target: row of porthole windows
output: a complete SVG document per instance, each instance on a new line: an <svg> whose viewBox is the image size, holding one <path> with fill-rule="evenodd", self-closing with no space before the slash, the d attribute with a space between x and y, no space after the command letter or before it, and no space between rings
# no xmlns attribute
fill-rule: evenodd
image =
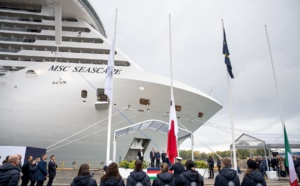
<svg viewBox="0 0 300 186"><path fill-rule="evenodd" d="M97 101L107 101L108 99L107 95L105 94L104 93L104 89L100 88L98 88L97 91ZM149 106L150 104L150 99L142 98L140 98L139 102L141 105L145 105ZM88 94L87 90L82 90L81 93L81 97L83 98L87 98ZM175 110L178 112L180 112L182 108L183 107L179 105L175 105ZM198 117L201 118L202 118L204 114L202 112L198 112ZM130 108L130 105L129 106Z"/></svg>
<svg viewBox="0 0 300 186"><path fill-rule="evenodd" d="M5 49L11 49L20 51L21 50L26 50L43 51L47 51L56 52L81 53L101 54L109 54L111 50L107 49L91 48L83 48L67 47L63 47L57 48L54 46L45 46L29 45L31 44L26 45L14 44L10 44L2 43L0 47L0 48ZM117 52L114 53L117 54ZM1 36L0 39L1 41ZM58 48L58 52L57 50Z"/></svg>
<svg viewBox="0 0 300 186"><path fill-rule="evenodd" d="M21 23L14 23L2 22L1 25L2 30L14 30L18 31L33 32L41 32L41 30L55 30L55 26L45 25L32 25ZM88 28L75 27L71 27L63 26L62 29L62 31L79 32L90 32L90 29Z"/></svg>
<svg viewBox="0 0 300 186"><path fill-rule="evenodd" d="M51 41L55 40L55 38L54 36L40 35L29 35L31 34L26 35L13 33L0 33L0 37L7 41L14 41L29 42L33 42L36 40L51 40ZM94 43L103 43L103 40L98 38L94 38L76 37L69 37L63 36L62 39L62 41L73 42Z"/></svg>
<svg viewBox="0 0 300 186"><path fill-rule="evenodd" d="M55 62L70 63L95 64L102 64L106 65L107 64L107 60L103 60L99 59L100 60L89 59L85 59L67 58L62 58L56 57L58 58L50 57L43 57L25 56L11 56L5 55L0 54L0 60L11 60L15 61L38 62ZM130 65L131 64L127 61L115 61L115 66L120 66L129 67Z"/></svg>

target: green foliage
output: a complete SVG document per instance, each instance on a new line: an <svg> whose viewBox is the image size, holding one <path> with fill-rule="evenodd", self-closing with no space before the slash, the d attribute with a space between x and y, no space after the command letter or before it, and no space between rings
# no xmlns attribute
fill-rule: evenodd
<svg viewBox="0 0 300 186"><path fill-rule="evenodd" d="M246 158L250 156L250 152L249 149L238 149L237 152L238 158L241 159L248 159Z"/></svg>
<svg viewBox="0 0 300 186"><path fill-rule="evenodd" d="M120 162L119 167L121 168L125 168L125 169L129 168L130 169L134 169L135 167L135 161L127 162L129 161L124 160ZM147 168L148 165L147 162L144 161L142 167L143 169Z"/></svg>
<svg viewBox="0 0 300 186"><path fill-rule="evenodd" d="M127 168L125 169L129 168L129 162L124 160L120 162L119 167L123 168Z"/></svg>
<svg viewBox="0 0 300 186"><path fill-rule="evenodd" d="M129 163L129 167L130 169L134 169L135 167L135 161L133 161Z"/></svg>
<svg viewBox="0 0 300 186"><path fill-rule="evenodd" d="M204 161L195 161L195 167L198 168L208 168L208 166L206 162Z"/></svg>

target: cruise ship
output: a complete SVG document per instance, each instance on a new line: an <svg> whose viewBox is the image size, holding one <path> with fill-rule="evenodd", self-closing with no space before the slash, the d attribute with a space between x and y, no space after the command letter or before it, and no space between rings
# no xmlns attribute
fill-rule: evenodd
<svg viewBox="0 0 300 186"><path fill-rule="evenodd" d="M108 58L112 43L107 39L105 29L95 10L87 0L0 0L0 146L27 146L47 149L48 155L55 154L57 161L65 166L88 161L94 168L104 163L106 159L108 106L109 101L104 92L104 88ZM166 149L167 136L164 131L168 128L170 101L170 79L146 72L117 48L115 54L111 140L111 152L119 161L127 158L130 149L145 148L145 159L146 161L152 148L162 151ZM223 107L218 101L198 90L180 82L174 80L174 95L179 126L182 133L192 134ZM180 144L187 138L181 138ZM116 138L116 147L112 143Z"/></svg>

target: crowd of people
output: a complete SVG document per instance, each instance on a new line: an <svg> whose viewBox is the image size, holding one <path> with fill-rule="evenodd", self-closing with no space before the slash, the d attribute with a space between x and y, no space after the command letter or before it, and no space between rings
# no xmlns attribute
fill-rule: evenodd
<svg viewBox="0 0 300 186"><path fill-rule="evenodd" d="M161 154L158 149L156 152L153 147L152 150L150 152L150 157L151 165L150 165L152 168L157 167L155 168L159 168L161 163L166 163L170 166L170 162L168 157L164 150L163 150ZM142 152L143 149L139 150ZM140 157L139 159L141 160ZM161 161L162 159L162 162Z"/></svg>
<svg viewBox="0 0 300 186"><path fill-rule="evenodd" d="M146 172L143 171L143 152L141 148L138 155L138 158L135 162L135 167L126 180L126 186L159 186L163 185L174 186L204 186L204 181L203 176L196 170L194 161L190 160L186 161L185 166L181 163L182 159L181 157L176 157L176 161L172 166L167 160L167 156L163 151L161 154L153 149L150 153L151 167L154 167L154 160L156 160L155 166L160 168L160 172L153 181L152 185L149 177ZM0 185L17 186L19 182L24 186L28 185L30 180L30 185L42 186L47 179L47 186L51 186L56 175L56 170L57 166L55 160L55 156L51 154L50 159L47 167L47 155L43 154L41 158L37 156L34 160L33 156L28 156L23 165L21 163L22 155L11 155L6 158L0 168ZM252 159L248 159L246 164L247 168L241 182L237 171L232 168L231 158L217 158L217 165L219 173L215 178L214 186L250 186L255 185L266 186L266 170L270 169L281 172L280 174L288 174L288 170L285 166L283 158L279 156L266 159L258 156ZM119 171L118 164L110 161L104 168L105 173L100 179L100 186L125 186L125 182ZM72 181L71 186L97 186L97 181L95 180L90 172L90 168L88 164L82 164L79 168L77 176ZM211 156L207 161L209 172L209 178L214 178L214 161ZM299 174L300 168L300 162L299 157L293 155L295 169ZM162 159L162 163L160 163L160 158Z"/></svg>
<svg viewBox="0 0 300 186"><path fill-rule="evenodd" d="M47 154L42 154L41 158L36 156L35 160L31 155L27 157L27 160L25 160L23 166L21 162L22 158L21 154L13 155L7 156L0 167L0 186L17 186L21 179L21 186L27 186L30 180L30 186L42 186L47 178L48 178L47 186L52 186L53 181L56 175L56 170L57 166L55 160L55 156L53 155L50 156L50 160L47 168Z"/></svg>

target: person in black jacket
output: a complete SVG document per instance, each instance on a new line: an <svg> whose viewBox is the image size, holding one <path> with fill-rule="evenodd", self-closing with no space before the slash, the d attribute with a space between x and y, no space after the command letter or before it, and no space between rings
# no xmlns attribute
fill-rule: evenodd
<svg viewBox="0 0 300 186"><path fill-rule="evenodd" d="M236 171L230 168L231 164L231 160L228 158L223 158L222 161L222 168L219 173L216 177L215 181L214 186L226 186L234 184L236 186L240 186L240 181Z"/></svg>
<svg viewBox="0 0 300 186"><path fill-rule="evenodd" d="M74 178L71 184L71 186L97 186L97 183L95 179L94 179L90 173L89 166L88 164L82 164L79 169L78 171L78 175Z"/></svg>
<svg viewBox="0 0 300 186"><path fill-rule="evenodd" d="M162 186L166 185L170 186L174 186L176 185L176 181L174 175L168 172L169 170L168 165L167 163L163 163L162 165L161 163L161 173L157 174L157 176L154 180L152 184L152 186Z"/></svg>
<svg viewBox="0 0 300 186"><path fill-rule="evenodd" d="M190 160L187 160L185 166L186 164L186 171L185 171L180 175L178 180L176 184L176 186L188 186L193 185L200 186L204 186L204 182L203 178L199 172L195 170L195 166L194 161Z"/></svg>
<svg viewBox="0 0 300 186"><path fill-rule="evenodd" d="M150 178L149 177L142 169L142 162L140 160L136 160L135 163L135 168L133 172L132 171L128 177L127 176L126 186L137 186L135 185L140 184L144 186L151 186Z"/></svg>
<svg viewBox="0 0 300 186"><path fill-rule="evenodd" d="M221 161L219 157L218 156L217 162L218 172L220 172L221 165Z"/></svg>
<svg viewBox="0 0 300 186"><path fill-rule="evenodd" d="M213 179L214 177L214 168L213 170L214 166L214 161L210 155L209 158L207 161L209 168L209 180L210 178Z"/></svg>
<svg viewBox="0 0 300 186"><path fill-rule="evenodd" d="M38 163L38 167L36 173L36 177L37 185L35 186L43 186L43 184L46 179L48 174L47 169L47 161L46 163L47 156L46 154L42 154L41 162L40 160Z"/></svg>
<svg viewBox="0 0 300 186"><path fill-rule="evenodd" d="M31 183L30 186L34 186L36 182L36 174L38 166L38 161L39 163L40 159L39 157L37 158L33 161L31 163L29 170L29 175Z"/></svg>
<svg viewBox="0 0 300 186"><path fill-rule="evenodd" d="M50 159L48 166L48 170L49 178L47 185L48 186L52 186L53 181L56 175L56 171L57 165L55 161L55 157L56 156L52 155L51 154Z"/></svg>
<svg viewBox="0 0 300 186"><path fill-rule="evenodd" d="M31 162L33 159L33 157L32 156L28 156L28 158L26 162L24 164L22 168L22 174L23 174L21 178L22 178L22 181L21 186L27 186L28 183L30 179L29 174L29 170Z"/></svg>
<svg viewBox="0 0 300 186"><path fill-rule="evenodd" d="M140 149L138 153L138 154L139 161L140 159L143 163L144 154L143 149Z"/></svg>
<svg viewBox="0 0 300 186"><path fill-rule="evenodd" d="M166 163L166 154L164 150L163 150L161 154L161 158L163 163Z"/></svg>
<svg viewBox="0 0 300 186"><path fill-rule="evenodd" d="M19 157L16 155L10 155L7 163L6 163L1 166L0 167L0 185L7 186L17 186L19 181L20 175L20 171L18 167L20 160L19 162Z"/></svg>
<svg viewBox="0 0 300 186"><path fill-rule="evenodd" d="M174 177L175 175L176 183L178 179L180 174L183 173L183 172L185 169L183 165L181 163L182 158L180 157L176 157L176 161L175 164L172 165L169 170L173 171Z"/></svg>
<svg viewBox="0 0 300 186"><path fill-rule="evenodd" d="M101 181L100 186L125 186L124 181L121 176L119 172L118 166L115 162L111 162L108 167L105 174L101 177Z"/></svg>
<svg viewBox="0 0 300 186"><path fill-rule="evenodd" d="M150 150L150 157L151 163L151 167L154 167L155 155L156 153L153 147L151 152Z"/></svg>
<svg viewBox="0 0 300 186"><path fill-rule="evenodd" d="M161 156L159 151L158 149L155 155L156 164L156 168L159 168L160 166L160 156Z"/></svg>
<svg viewBox="0 0 300 186"><path fill-rule="evenodd" d="M251 159L250 158L247 162L247 166L248 168L245 173L244 176L243 180L241 184L241 186L256 186L259 182L262 186L266 186L266 183L263 174L259 171L257 170L257 166L255 161Z"/></svg>

